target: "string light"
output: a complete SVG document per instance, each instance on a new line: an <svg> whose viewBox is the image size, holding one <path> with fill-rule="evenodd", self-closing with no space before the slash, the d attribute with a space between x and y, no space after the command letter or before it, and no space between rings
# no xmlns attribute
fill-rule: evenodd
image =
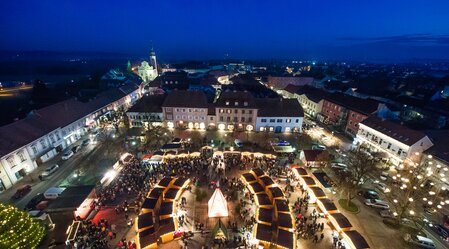
<svg viewBox="0 0 449 249"><path fill-rule="evenodd" d="M33 220L29 215L29 214L14 207L10 205L7 205L0 203L0 220L2 221L0 227L0 248L22 248L26 249L31 248L37 248L37 247L45 234L45 230L43 226L39 223Z"/></svg>

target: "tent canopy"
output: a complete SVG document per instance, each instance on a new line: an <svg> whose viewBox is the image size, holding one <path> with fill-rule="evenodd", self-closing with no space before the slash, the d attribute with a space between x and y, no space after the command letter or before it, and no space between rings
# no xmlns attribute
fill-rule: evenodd
<svg viewBox="0 0 449 249"><path fill-rule="evenodd" d="M224 238L227 239L229 238L228 231L224 224L222 223L221 219L218 219L212 231L212 235L213 239L220 239Z"/></svg>
<svg viewBox="0 0 449 249"><path fill-rule="evenodd" d="M227 217L228 215L228 211L227 202L222 192L221 192L219 188L216 188L212 196L208 202L208 215L210 218L215 217Z"/></svg>

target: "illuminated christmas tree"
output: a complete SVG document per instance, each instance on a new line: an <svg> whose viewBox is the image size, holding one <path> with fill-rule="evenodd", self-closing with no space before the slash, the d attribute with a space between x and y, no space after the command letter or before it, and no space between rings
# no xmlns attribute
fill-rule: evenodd
<svg viewBox="0 0 449 249"><path fill-rule="evenodd" d="M38 222L33 220L26 212L22 211L17 208L10 205L7 205L0 203L0 248L37 248L37 247L45 234L45 228Z"/></svg>

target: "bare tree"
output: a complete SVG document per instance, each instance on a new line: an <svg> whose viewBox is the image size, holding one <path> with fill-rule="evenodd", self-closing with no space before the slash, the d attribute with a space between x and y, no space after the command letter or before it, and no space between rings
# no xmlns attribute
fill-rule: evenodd
<svg viewBox="0 0 449 249"><path fill-rule="evenodd" d="M145 135L146 139L146 143L145 147L150 150L156 150L160 148L166 143L168 143L171 139L171 135L170 131L166 128L162 126L154 126L150 125L146 131Z"/></svg>
<svg viewBox="0 0 449 249"><path fill-rule="evenodd" d="M357 150L353 150L348 153L347 160L347 170L338 170L337 168L335 172L337 176L335 181L339 188L346 194L348 205L352 199L354 199L358 191L362 188L365 183L368 176L377 173L379 170L376 165L376 162L365 153L361 151Z"/></svg>

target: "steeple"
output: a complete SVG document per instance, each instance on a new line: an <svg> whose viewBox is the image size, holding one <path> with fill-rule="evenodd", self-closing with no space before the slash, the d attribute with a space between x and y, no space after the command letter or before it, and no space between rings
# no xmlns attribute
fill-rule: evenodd
<svg viewBox="0 0 449 249"><path fill-rule="evenodd" d="M156 55L152 46L150 53L150 65L153 66L154 69L157 69L157 66Z"/></svg>
<svg viewBox="0 0 449 249"><path fill-rule="evenodd" d="M128 59L127 65L127 69L130 73L132 70L132 68L131 63Z"/></svg>

